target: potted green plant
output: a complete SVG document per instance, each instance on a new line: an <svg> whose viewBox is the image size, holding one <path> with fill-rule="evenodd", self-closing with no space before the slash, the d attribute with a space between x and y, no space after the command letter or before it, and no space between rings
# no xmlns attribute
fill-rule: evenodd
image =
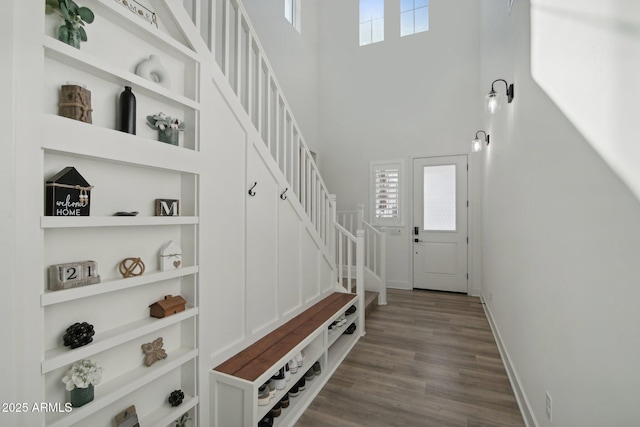
<svg viewBox="0 0 640 427"><path fill-rule="evenodd" d="M70 391L70 402L73 407L79 407L93 400L94 396L94 386L99 384L102 378L102 368L94 362L90 360L80 360L73 364L70 370L68 370L62 380L65 385L66 390Z"/></svg>
<svg viewBox="0 0 640 427"><path fill-rule="evenodd" d="M168 116L161 112L159 114L147 116L147 125L153 129L158 129L160 141L174 145L178 145L179 137L179 132L184 130L186 128L186 124L182 120Z"/></svg>
<svg viewBox="0 0 640 427"><path fill-rule="evenodd" d="M84 27L85 23L89 24L93 22L95 17L93 12L88 7L81 7L72 0L45 0L45 12L48 14L57 13L65 22L59 29L57 38L61 41L79 49L81 41L87 41L87 35Z"/></svg>

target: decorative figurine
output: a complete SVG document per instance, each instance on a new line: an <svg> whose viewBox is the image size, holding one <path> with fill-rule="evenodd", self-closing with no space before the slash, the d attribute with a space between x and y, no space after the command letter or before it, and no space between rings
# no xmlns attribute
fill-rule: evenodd
<svg viewBox="0 0 640 427"><path fill-rule="evenodd" d="M174 390L170 395L168 399L168 401L171 405L173 407L179 406L183 401L184 399L184 393L180 390Z"/></svg>
<svg viewBox="0 0 640 427"><path fill-rule="evenodd" d="M175 296L170 295L166 295L163 300L158 301L149 306L150 310L150 317L161 318L167 317L169 316L185 310L186 301L183 297L179 295Z"/></svg>
<svg viewBox="0 0 640 427"><path fill-rule="evenodd" d="M90 206L90 192L94 187L90 185L74 167L67 167L46 181L46 190L45 215L50 216L89 216Z"/></svg>
<svg viewBox="0 0 640 427"><path fill-rule="evenodd" d="M145 270L145 265L141 258L126 258L120 262L119 267L119 271L124 278L139 276L143 274Z"/></svg>
<svg viewBox="0 0 640 427"><path fill-rule="evenodd" d="M68 346L73 349L86 345L92 342L95 334L93 325L86 322L80 323L75 323L67 328L65 333L63 337L64 346Z"/></svg>
<svg viewBox="0 0 640 427"><path fill-rule="evenodd" d="M142 344L141 348L144 354L144 364L148 367L152 365L157 361L167 358L166 352L163 348L163 339L164 338L160 337L150 343Z"/></svg>
<svg viewBox="0 0 640 427"><path fill-rule="evenodd" d="M180 247L174 241L170 241L160 252L160 267L161 271L165 271L177 269L181 267L182 261L182 251Z"/></svg>
<svg viewBox="0 0 640 427"><path fill-rule="evenodd" d="M171 78L166 68L162 64L158 56L154 55L150 55L149 58L143 61L137 65L135 73L139 76L147 80L157 83L167 89L169 89L171 85Z"/></svg>

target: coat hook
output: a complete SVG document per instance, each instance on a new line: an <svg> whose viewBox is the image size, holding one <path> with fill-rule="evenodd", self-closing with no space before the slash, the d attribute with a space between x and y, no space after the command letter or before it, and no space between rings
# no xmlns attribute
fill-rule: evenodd
<svg viewBox="0 0 640 427"><path fill-rule="evenodd" d="M284 188L286 189L281 193L280 197L282 200L286 200L287 198L286 193L288 190L288 188Z"/></svg>
<svg viewBox="0 0 640 427"><path fill-rule="evenodd" d="M254 196L256 195L256 192L252 190L257 186L257 182L254 182L253 186L249 189L248 194L253 197Z"/></svg>

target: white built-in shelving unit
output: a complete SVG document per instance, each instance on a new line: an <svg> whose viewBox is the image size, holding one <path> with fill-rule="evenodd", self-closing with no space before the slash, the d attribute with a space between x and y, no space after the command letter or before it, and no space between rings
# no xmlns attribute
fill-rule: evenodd
<svg viewBox="0 0 640 427"><path fill-rule="evenodd" d="M78 50L57 40L54 35L59 22L55 16L46 17L42 46L43 57L42 166L43 198L45 181L66 166L74 166L94 188L91 193L91 215L87 217L51 217L42 215L40 223L43 244L42 289L40 301L44 342L41 367L45 402L66 402L69 398L60 379L77 360L92 359L104 368L103 382L95 388L95 400L73 411L42 414L45 426L112 426L115 414L135 404L142 425L167 426L185 412L190 411L191 425L197 425L199 350L197 332L199 309L199 177L201 169L199 145L200 96L199 92L200 64L197 54L165 31L137 17L115 0L86 0L82 4L91 8L96 16L95 22L86 28L89 38ZM55 292L48 289L48 272L49 265L86 260L97 261L102 283ZM92 93L93 125L57 116L59 87L68 81L84 83ZM157 133L146 126L146 116L161 112L185 120L187 127L177 147L157 141ZM117 100L125 86L131 86L137 99L137 136L115 131ZM166 88L135 74L136 65L151 54L158 55L171 76L171 88ZM68 325L84 321L93 324L97 332L92 343L72 350L62 345L62 337ZM188 301L185 311L160 319L150 317L148 306L169 294L182 296ZM159 250L173 239L183 250L182 265L176 270L160 271ZM144 366L141 345L152 341L162 336L168 357L148 367ZM118 271L118 262L127 257L140 257L147 265L142 276L123 278ZM157 198L180 200L180 217L155 217L154 205ZM181 406L172 407L167 401L169 394L178 388L186 394ZM112 216L116 211L139 211L139 216Z"/></svg>

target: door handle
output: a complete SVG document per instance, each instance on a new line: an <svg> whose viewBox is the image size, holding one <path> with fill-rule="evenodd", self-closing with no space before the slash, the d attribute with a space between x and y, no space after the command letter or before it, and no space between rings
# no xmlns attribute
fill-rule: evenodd
<svg viewBox="0 0 640 427"><path fill-rule="evenodd" d="M414 233L412 234L416 235L419 235L419 227L415 226L417 227L414 227Z"/></svg>
<svg viewBox="0 0 640 427"><path fill-rule="evenodd" d="M423 241L417 238L415 238L414 240L414 244L415 243L423 242Z"/></svg>

